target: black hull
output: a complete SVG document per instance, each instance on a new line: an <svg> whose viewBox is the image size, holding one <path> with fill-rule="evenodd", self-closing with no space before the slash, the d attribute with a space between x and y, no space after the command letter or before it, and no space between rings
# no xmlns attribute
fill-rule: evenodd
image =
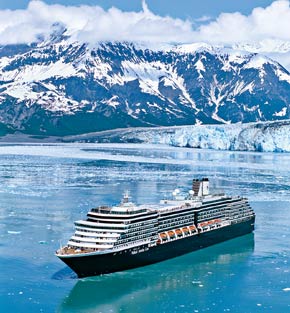
<svg viewBox="0 0 290 313"><path fill-rule="evenodd" d="M196 235L191 236L161 244L148 248L148 246L140 246L136 248L104 254L66 257L58 256L64 262L80 277L92 276L120 271L134 268L151 264L172 258L200 249L240 236L250 233L254 230L254 226L255 218L253 218L244 222L216 229Z"/></svg>

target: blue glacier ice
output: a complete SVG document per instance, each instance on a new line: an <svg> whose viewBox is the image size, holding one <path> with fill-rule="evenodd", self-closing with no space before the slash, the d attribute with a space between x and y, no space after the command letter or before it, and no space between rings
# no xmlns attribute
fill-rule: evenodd
<svg viewBox="0 0 290 313"><path fill-rule="evenodd" d="M185 126L135 129L128 130L118 133L119 140L124 141L134 141L158 144L164 144L172 146L220 150L243 151L274 152L290 152L290 120L284 120L286 121L258 123L219 125L201 125Z"/></svg>

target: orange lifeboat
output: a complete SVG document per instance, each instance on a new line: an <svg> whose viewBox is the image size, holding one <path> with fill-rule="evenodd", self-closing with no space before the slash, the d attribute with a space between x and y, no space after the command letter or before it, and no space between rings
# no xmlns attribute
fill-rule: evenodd
<svg viewBox="0 0 290 313"><path fill-rule="evenodd" d="M182 231L180 229L176 229L175 231L177 235L182 235Z"/></svg>
<svg viewBox="0 0 290 313"><path fill-rule="evenodd" d="M189 226L189 228L191 232L192 233L196 232L196 227L194 225L190 225L192 226Z"/></svg>
<svg viewBox="0 0 290 313"><path fill-rule="evenodd" d="M167 235L165 233L161 233L160 236L162 239L167 239Z"/></svg>
<svg viewBox="0 0 290 313"><path fill-rule="evenodd" d="M173 237L175 237L175 233L172 231L168 231L168 235L172 238Z"/></svg>
<svg viewBox="0 0 290 313"><path fill-rule="evenodd" d="M182 230L184 233L188 233L189 231L188 227L183 227Z"/></svg>

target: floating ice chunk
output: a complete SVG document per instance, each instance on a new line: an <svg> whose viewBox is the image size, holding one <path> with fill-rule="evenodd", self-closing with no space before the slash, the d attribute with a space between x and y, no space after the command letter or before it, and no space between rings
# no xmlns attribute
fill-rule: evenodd
<svg viewBox="0 0 290 313"><path fill-rule="evenodd" d="M8 234L21 234L21 231L7 231Z"/></svg>

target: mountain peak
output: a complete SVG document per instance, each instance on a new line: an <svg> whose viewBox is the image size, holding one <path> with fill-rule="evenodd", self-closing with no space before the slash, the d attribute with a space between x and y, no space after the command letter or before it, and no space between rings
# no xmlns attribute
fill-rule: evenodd
<svg viewBox="0 0 290 313"><path fill-rule="evenodd" d="M67 37L67 30L60 24L55 24L52 38L44 42L23 48L10 46L11 54L0 57L0 108L1 122L13 128L32 133L57 134L69 134L94 131L118 127L137 126L154 126L169 125L249 122L289 118L290 88L289 74L282 66L268 58L256 53L248 53L228 48L214 47L204 43L150 49L141 43L135 44L128 42L103 42L93 46L73 41Z"/></svg>

